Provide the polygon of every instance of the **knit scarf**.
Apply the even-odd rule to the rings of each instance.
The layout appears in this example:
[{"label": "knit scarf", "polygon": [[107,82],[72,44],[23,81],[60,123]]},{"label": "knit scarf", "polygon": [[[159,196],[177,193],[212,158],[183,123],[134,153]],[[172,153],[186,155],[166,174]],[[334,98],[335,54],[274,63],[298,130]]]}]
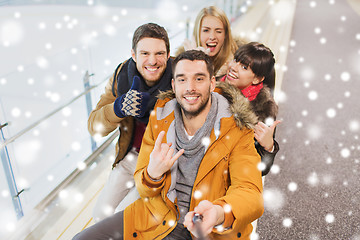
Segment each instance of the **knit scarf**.
[{"label": "knit scarf", "polygon": [[260,91],[263,87],[263,83],[262,82],[260,83],[255,85],[251,85],[246,88],[242,90],[241,91],[245,97],[249,99],[249,101],[251,101],[255,99]]},{"label": "knit scarf", "polygon": [[[172,73],[171,66],[172,62],[171,58],[167,61],[167,65],[165,71],[158,82],[152,87],[147,86],[143,78],[136,68],[136,64],[131,57],[122,65],[124,66],[119,65],[118,68],[121,67],[120,73],[114,77],[113,85],[115,83],[115,79],[117,79],[117,96],[114,93],[114,85],[113,88],[113,92],[114,96],[119,97],[120,96],[128,91],[132,85],[134,75],[138,76],[141,80],[140,88],[139,91],[144,92],[148,92],[150,95],[149,104],[148,102],[146,114],[141,118],[135,118],[138,120],[146,124],[148,123],[149,115],[155,104],[157,100],[156,95],[161,91],[165,91],[171,89],[171,85]],[[115,74],[118,70],[116,68]]]},{"label": "knit scarf", "polygon": [[[247,87],[246,88],[241,90],[242,94],[250,101],[253,101],[257,96],[260,91],[263,87],[263,82],[260,83],[255,85],[251,85]],[[220,81],[224,82],[226,77],[225,75]]]},{"label": "knit scarf", "polygon": [[188,211],[190,203],[192,190],[199,167],[207,147],[203,143],[203,138],[209,138],[212,130],[214,126],[218,110],[218,99],[211,93],[211,107],[205,122],[201,128],[197,130],[194,136],[189,140],[185,132],[184,124],[182,119],[180,107],[178,104],[174,111],[175,115],[176,147],[177,150],[184,149],[184,154],[180,156],[178,160],[177,179],[175,187],[176,190],[178,206],[180,210],[180,218],[179,222],[183,222],[185,215]]}]

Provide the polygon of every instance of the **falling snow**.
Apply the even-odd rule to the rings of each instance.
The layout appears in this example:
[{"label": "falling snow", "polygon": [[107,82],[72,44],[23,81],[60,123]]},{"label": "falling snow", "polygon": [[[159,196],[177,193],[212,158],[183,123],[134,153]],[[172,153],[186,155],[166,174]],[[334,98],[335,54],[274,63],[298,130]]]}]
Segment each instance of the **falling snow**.
[{"label": "falling snow", "polygon": [[298,187],[297,183],[293,182],[290,182],[288,185],[288,190],[292,192],[295,192],[296,191]]},{"label": "falling snow", "polygon": [[292,221],[290,218],[285,218],[282,223],[283,223],[283,226],[289,228],[287,227],[291,227],[293,222]]},{"label": "falling snow", "polygon": [[260,162],[259,164],[258,162],[257,169],[260,171],[262,171],[266,169],[266,164],[262,162]]},{"label": "falling snow", "polygon": [[318,97],[318,93],[315,91],[313,90],[308,93],[308,97],[311,101],[315,101]]},{"label": "falling snow", "polygon": [[326,81],[330,81],[331,79],[331,75],[330,74],[326,74],[324,77],[324,78]]},{"label": "falling snow", "polygon": [[359,131],[360,127],[360,125],[359,121],[355,120],[351,120],[353,121],[350,121],[349,126],[350,131],[355,132]]},{"label": "falling snow", "polygon": [[194,193],[194,198],[196,199],[200,199],[202,196],[202,192],[198,190],[197,189]]},{"label": "falling snow", "polygon": [[327,43],[327,39],[323,37],[321,38],[319,39],[321,40],[319,40],[321,44],[326,44]]},{"label": "falling snow", "polygon": [[[359,169],[359,145],[360,118],[358,114],[344,117],[346,111],[354,108],[354,112],[358,113],[357,102],[357,83],[359,79],[360,48],[353,49],[352,53],[336,57],[337,73],[332,67],[322,70],[312,60],[316,58],[316,54],[310,55],[297,49],[303,45],[302,39],[292,38],[288,45],[282,46],[278,49],[282,54],[291,49],[297,66],[277,64],[276,69],[280,72],[296,71],[300,84],[297,90],[306,100],[295,103],[300,107],[291,109],[292,119],[287,119],[278,127],[277,136],[281,151],[289,148],[297,154],[278,153],[264,186],[264,197],[265,211],[277,216],[280,228],[293,229],[298,223],[297,216],[283,214],[281,210],[285,208],[291,196],[297,197],[308,186],[315,193],[320,187],[328,188],[319,194],[322,200],[334,198],[331,187],[339,185],[349,188],[355,184],[337,164],[350,162],[354,165],[351,174],[357,176]],[[110,74],[123,56],[128,56],[128,51],[115,54],[106,54],[102,56],[99,52],[109,53],[102,48],[112,47],[111,53],[118,51],[114,49],[117,44],[103,44],[102,39],[106,38],[119,40],[120,36],[126,40],[126,50],[130,50],[130,43],[135,25],[125,30],[118,27],[123,20],[135,17],[130,9],[122,8],[115,11],[107,6],[97,4],[92,0],[86,0],[87,4],[98,24],[94,23],[94,27],[84,28],[86,20],[71,13],[63,13],[54,20],[38,19],[32,23],[31,29],[25,22],[29,21],[28,13],[17,10],[11,13],[11,17],[0,23],[0,46],[5,52],[17,48],[24,53],[14,66],[4,61],[0,78],[0,89],[14,86],[15,80],[19,80],[28,93],[18,92],[28,99],[37,98],[39,103],[53,104],[51,110],[82,92],[83,86],[74,84],[77,80],[82,81],[84,71],[92,68],[98,81],[106,77],[99,74],[104,72]],[[30,134],[31,140],[21,142],[16,145],[16,165],[23,167],[31,166],[48,145],[40,139],[52,128],[58,128],[66,134],[55,138],[65,139],[59,146],[69,145],[69,150],[78,154],[86,150],[86,144],[80,139],[71,140],[67,129],[76,133],[78,128],[74,126],[74,120],[78,115],[78,108],[66,107],[60,113],[61,117],[55,125],[42,126],[32,130]],[[50,111],[42,112],[27,106],[26,102],[19,104],[9,104],[5,104],[8,109],[7,114],[14,127],[20,120],[32,123]],[[315,21],[308,25],[308,34],[315,36],[311,47],[324,49],[339,41],[331,34],[324,23]],[[191,5],[181,6],[178,2],[162,0],[156,4],[155,11],[159,13],[159,21],[163,20],[168,22],[193,9]],[[268,1],[269,6],[277,6],[270,11],[272,23],[279,28],[289,21],[291,7],[287,1]],[[303,179],[290,179],[283,177],[291,174],[285,164],[303,162],[307,160],[321,162],[321,169],[304,170],[299,165],[291,165],[291,170],[303,171]],[[58,195],[70,208],[75,203],[80,203],[85,200],[83,194],[70,189],[64,189]],[[345,35],[349,30],[345,27],[351,23],[351,16],[343,13],[339,7],[339,13],[334,17],[339,25],[334,25],[334,32],[339,35]],[[341,223],[338,210],[329,210],[320,214],[321,221],[332,227]],[[280,106],[279,115],[284,115],[282,106],[294,99],[294,95],[280,89],[275,89],[275,100]],[[335,9],[340,0],[316,1],[304,1],[309,13],[319,11],[324,3]],[[7,216],[7,223],[0,222],[8,232],[16,231],[16,219],[4,210],[1,215]],[[44,37],[32,45],[33,51],[22,47],[29,39],[34,41],[31,35],[56,36],[59,41]],[[73,162],[75,168],[84,171],[88,167],[92,169],[97,167],[96,162],[90,166],[76,158]],[[102,135],[105,126],[98,124],[94,128],[98,133],[92,137],[99,144],[105,139]],[[30,177],[20,176],[17,181],[19,189],[31,187]],[[316,87],[320,82],[323,89],[330,89],[329,85],[340,84],[331,97]],[[267,182],[275,178],[281,178],[283,183],[281,187],[268,187]],[[56,173],[43,174],[45,181],[51,183],[57,181]],[[252,37],[257,38],[267,30],[262,27],[256,27]],[[306,239],[317,240],[324,239],[317,232],[307,235]],[[140,22],[152,19],[145,12],[136,16]],[[343,209],[346,215],[353,217],[359,212],[355,209]],[[359,43],[360,32],[351,33],[348,38]],[[9,190],[1,190],[1,197],[5,199],[12,198]],[[360,232],[353,232],[350,240],[360,240]],[[324,101],[329,103],[318,111],[313,109]],[[183,29],[187,26],[184,22],[176,22],[176,28]],[[202,191],[194,191],[194,198],[202,198]],[[109,206],[103,211],[110,215],[115,210]],[[261,239],[258,233],[252,233],[251,240]],[[206,147],[210,144],[210,138],[204,138],[202,142]],[[331,142],[327,140],[327,132],[334,132]],[[339,122],[335,129],[328,129],[327,125]],[[115,161],[115,157],[111,156],[105,160],[111,164]],[[134,181],[124,183],[129,188],[134,187]],[[314,156],[308,157],[307,153],[314,151],[318,150]],[[77,39],[69,44],[69,36],[73,36]],[[239,10],[244,13],[251,8],[243,7]],[[264,169],[264,164],[258,164],[258,170]],[[173,226],[176,221],[170,220],[167,225]],[[232,206],[226,205],[223,210],[228,211]],[[133,156],[128,154],[128,160],[133,161]],[[273,118],[265,123],[271,126]],[[291,136],[283,133],[296,132]],[[352,139],[350,145],[345,139]],[[93,58],[88,58],[90,54],[94,54]],[[74,59],[66,61],[56,59]],[[86,132],[86,123],[82,123]],[[325,148],[320,142],[326,142]],[[285,77],[284,81],[291,81]],[[305,137],[299,135],[301,131]],[[310,203],[314,199],[307,199]]]},{"label": "falling snow", "polygon": [[342,72],[340,77],[342,81],[343,80],[345,82],[349,81],[350,79],[350,74],[347,72]]},{"label": "falling snow", "polygon": [[77,168],[81,171],[85,169],[86,167],[86,163],[82,162],[80,162],[77,164]]},{"label": "falling snow", "polygon": [[129,190],[130,189],[134,187],[134,181],[129,181],[127,183],[126,181],[126,186]]},{"label": "falling snow", "polygon": [[309,138],[313,140],[317,140],[321,138],[322,134],[323,131],[321,126],[319,125],[313,124],[309,124],[308,128],[307,129],[307,134]]},{"label": "falling snow", "polygon": [[343,148],[341,151],[341,156],[344,158],[348,158],[350,155],[350,150],[347,148]]},{"label": "falling snow", "polygon": [[275,120],[271,117],[269,117],[265,119],[265,123],[268,127],[269,126],[273,125],[274,121]]},{"label": "falling snow", "polygon": [[263,194],[264,202],[265,209],[271,212],[276,212],[280,210],[283,206],[285,202],[285,197],[283,192],[278,189],[266,189]]},{"label": "falling snow", "polygon": [[279,174],[280,173],[280,169],[279,165],[275,164],[274,164],[271,169],[272,170],[270,170],[272,174]]},{"label": "falling snow", "polygon": [[336,110],[332,108],[331,108],[326,111],[326,115],[330,118],[334,118],[336,115]]},{"label": "falling snow", "polygon": [[204,137],[202,140],[202,144],[206,147],[208,147],[211,141],[209,137]]},{"label": "falling snow", "polygon": [[308,176],[307,181],[310,186],[314,186],[313,187],[318,185],[319,181],[319,179],[317,173],[313,172]]},{"label": "falling snow", "polygon": [[333,214],[327,214],[325,217],[326,222],[329,223],[333,223],[335,220],[335,218]]},{"label": "falling snow", "polygon": [[20,117],[21,113],[21,110],[19,108],[15,107],[16,108],[13,108],[11,112],[12,116],[16,118],[19,117]]}]

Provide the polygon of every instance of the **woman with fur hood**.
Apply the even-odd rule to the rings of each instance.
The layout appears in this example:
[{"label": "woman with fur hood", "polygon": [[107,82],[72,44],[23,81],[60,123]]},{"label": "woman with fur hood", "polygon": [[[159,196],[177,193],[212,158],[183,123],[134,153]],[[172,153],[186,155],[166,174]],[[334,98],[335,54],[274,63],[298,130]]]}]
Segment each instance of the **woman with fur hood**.
[{"label": "woman with fur hood", "polygon": [[275,127],[282,121],[275,121],[278,110],[278,107],[273,98],[272,91],[275,84],[275,71],[274,66],[275,62],[273,53],[270,49],[262,44],[254,42],[242,45],[235,53],[233,61],[229,63],[227,73],[220,81],[229,83],[238,88],[241,92],[250,102],[254,112],[258,117],[259,121],[255,128],[256,149],[261,157],[262,164],[261,168],[263,176],[267,174],[273,164],[275,156],[279,149],[279,145],[274,138]]}]

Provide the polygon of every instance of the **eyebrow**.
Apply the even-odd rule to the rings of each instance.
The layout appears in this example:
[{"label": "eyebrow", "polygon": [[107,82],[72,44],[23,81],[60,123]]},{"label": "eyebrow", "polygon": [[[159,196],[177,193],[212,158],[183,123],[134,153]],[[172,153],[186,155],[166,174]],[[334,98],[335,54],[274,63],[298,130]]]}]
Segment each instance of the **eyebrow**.
[{"label": "eyebrow", "polygon": [[[202,28],[207,29],[211,29],[211,27],[203,26],[200,28],[204,29]],[[224,28],[222,27],[218,27],[220,28],[215,28],[215,30],[224,30]]]},{"label": "eyebrow", "polygon": [[[196,76],[206,76],[206,74],[201,72],[193,74]],[[186,76],[184,75],[186,74],[181,73],[177,74],[176,73],[175,78]]]},{"label": "eyebrow", "polygon": [[[149,53],[152,51],[146,50],[141,50],[141,49],[137,52],[142,53]],[[156,54],[159,53],[166,53],[166,51],[162,50],[155,52]]]},{"label": "eyebrow", "polygon": [[206,76],[206,74],[201,72],[200,73],[196,73],[195,76]]},{"label": "eyebrow", "polygon": [[176,78],[184,76],[184,74],[176,74],[175,77]]}]

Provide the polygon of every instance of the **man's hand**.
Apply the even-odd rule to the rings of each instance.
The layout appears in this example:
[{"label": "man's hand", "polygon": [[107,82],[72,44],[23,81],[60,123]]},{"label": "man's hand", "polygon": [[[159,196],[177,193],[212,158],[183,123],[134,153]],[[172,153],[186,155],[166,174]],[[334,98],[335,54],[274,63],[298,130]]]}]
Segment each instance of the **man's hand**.
[{"label": "man's hand", "polygon": [[204,200],[199,203],[197,207],[195,207],[194,211],[188,212],[185,216],[184,224],[187,228],[194,236],[199,237],[196,230],[195,226],[192,220],[195,214],[195,213],[199,214],[203,216],[202,222],[199,223],[203,234],[206,235],[210,234],[215,226],[223,223],[224,221],[224,212],[223,208],[219,205],[215,205],[211,203],[211,202],[207,200]]},{"label": "man's hand", "polygon": [[139,91],[141,82],[141,80],[138,76],[134,76],[132,85],[128,92],[122,95],[115,100],[114,105],[114,111],[117,116],[123,118],[127,116],[132,116],[141,118],[142,117],[146,114],[147,108],[148,103],[150,98],[150,94],[146,92],[141,92]]},{"label": "man's hand", "polygon": [[164,143],[162,143],[163,138],[165,134],[165,131],[161,131],[156,139],[154,148],[150,156],[149,164],[147,168],[148,175],[153,179],[160,179],[164,173],[168,171],[172,167],[174,163],[184,152],[183,148],[179,151],[173,156],[174,150],[174,149],[170,148],[171,146],[171,142],[170,144]]},{"label": "man's hand", "polygon": [[259,143],[266,151],[271,152],[273,147],[274,142],[273,140],[273,136],[275,128],[281,121],[277,120],[270,126],[268,126],[264,123],[263,122],[259,122],[255,127],[254,136],[255,138]]}]

